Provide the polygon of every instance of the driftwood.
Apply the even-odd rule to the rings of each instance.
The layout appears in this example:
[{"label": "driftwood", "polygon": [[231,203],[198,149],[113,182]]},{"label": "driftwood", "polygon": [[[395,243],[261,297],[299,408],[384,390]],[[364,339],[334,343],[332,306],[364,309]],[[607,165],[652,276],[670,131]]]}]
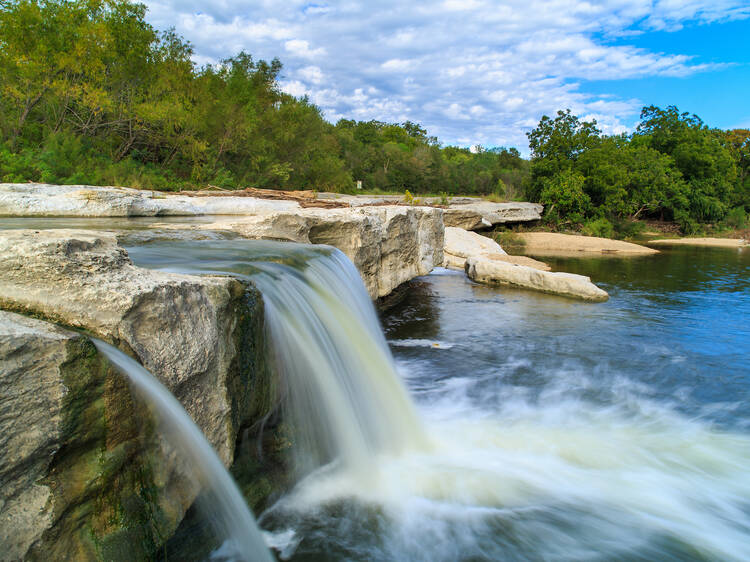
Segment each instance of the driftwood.
[{"label": "driftwood", "polygon": [[335,208],[350,207],[349,203],[340,201],[333,200],[317,199],[316,193],[311,190],[289,191],[254,188],[247,188],[240,190],[222,190],[213,186],[209,186],[211,190],[189,191],[181,191],[177,194],[193,197],[249,197],[265,199],[296,201],[303,208],[313,207],[322,208]]}]

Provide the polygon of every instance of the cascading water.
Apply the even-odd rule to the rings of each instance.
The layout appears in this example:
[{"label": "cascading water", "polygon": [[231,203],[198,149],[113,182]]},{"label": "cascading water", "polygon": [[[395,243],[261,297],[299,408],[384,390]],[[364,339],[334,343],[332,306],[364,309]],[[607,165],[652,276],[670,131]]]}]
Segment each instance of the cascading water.
[{"label": "cascading water", "polygon": [[260,241],[228,240],[154,243],[129,248],[130,256],[140,265],[185,273],[230,273],[235,277],[253,281],[263,296],[272,352],[286,391],[285,408],[295,430],[295,459],[302,474],[333,461],[365,479],[373,477],[373,461],[377,456],[427,449],[429,445],[413,406],[397,373],[371,301],[358,272],[347,258],[336,248]]},{"label": "cascading water", "polygon": [[[594,348],[584,357],[573,355],[576,342],[565,340],[550,352],[550,343],[569,331],[577,333],[590,322],[595,331],[585,334],[601,348],[612,344],[606,307],[593,308],[547,297],[504,297],[498,290],[474,287],[461,276],[437,276],[452,298],[440,297],[451,307],[433,333],[422,334],[439,313],[412,312],[410,321],[419,328],[393,342],[410,352],[399,354],[426,423],[422,424],[396,375],[376,318],[357,273],[341,254],[330,249],[238,241],[154,243],[129,250],[137,264],[190,273],[227,273],[251,279],[262,290],[274,352],[287,387],[305,477],[259,519],[283,559],[312,560],[750,560],[750,440],[744,431],[727,431],[684,414],[637,377],[652,366],[630,367],[645,347],[637,338],[612,374]],[[628,324],[643,303],[628,304],[619,321],[626,326],[623,341],[644,327]],[[528,348],[530,338],[543,350],[531,358],[514,358]],[[598,310],[604,319],[588,317]]]},{"label": "cascading water", "polygon": [[191,475],[196,478],[201,486],[201,511],[206,514],[218,537],[226,541],[221,549],[223,559],[238,560],[250,562],[271,562],[272,558],[242,495],[231,477],[201,432],[173,395],[150,373],[134,360],[116,348],[102,341],[92,338],[94,345],[120,371],[127,377],[157,416],[161,433],[190,467]]}]

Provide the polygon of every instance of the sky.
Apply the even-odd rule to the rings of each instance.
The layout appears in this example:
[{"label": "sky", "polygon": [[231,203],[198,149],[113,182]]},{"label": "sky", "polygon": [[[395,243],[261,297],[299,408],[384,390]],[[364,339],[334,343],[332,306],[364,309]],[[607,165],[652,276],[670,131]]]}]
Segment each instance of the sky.
[{"label": "sky", "polygon": [[707,125],[724,129],[750,126],[750,0],[534,0],[353,1],[188,0],[147,0],[148,19],[157,29],[173,28],[194,46],[196,64],[214,64],[243,50],[257,59],[279,58],[283,64],[279,86],[296,97],[307,95],[332,123],[341,118],[419,123],[444,144],[517,147],[523,154],[529,153],[526,133],[537,125],[541,117],[568,108],[584,120],[595,119],[606,134],[633,131],[643,105],[673,106],[700,116]]}]

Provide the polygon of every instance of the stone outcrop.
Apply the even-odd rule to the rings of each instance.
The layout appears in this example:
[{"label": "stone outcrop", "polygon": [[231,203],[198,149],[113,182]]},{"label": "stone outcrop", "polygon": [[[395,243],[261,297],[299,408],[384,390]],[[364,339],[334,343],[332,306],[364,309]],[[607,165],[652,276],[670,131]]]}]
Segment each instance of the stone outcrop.
[{"label": "stone outcrop", "polygon": [[266,212],[247,217],[222,219],[212,223],[192,225],[153,225],[160,228],[232,231],[245,238],[290,241],[294,242],[331,245],[343,251],[359,270],[368,291],[373,299],[387,295],[401,284],[415,277],[429,273],[434,267],[442,264],[444,232],[441,209],[425,207],[377,206],[340,209],[303,209],[293,212]]},{"label": "stone outcrop", "polygon": [[526,256],[512,255],[492,255],[488,257],[490,260],[525,266],[542,271],[551,271],[551,267],[544,262]]},{"label": "stone outcrop", "polygon": [[[172,533],[199,491],[196,483],[185,477],[168,446],[154,434],[149,414],[132,397],[123,376],[114,374],[86,337],[38,320],[3,311],[0,319],[0,437],[3,453],[0,463],[0,542],[11,536],[14,554],[0,554],[0,559],[36,558],[69,559],[146,559]],[[262,300],[255,288],[228,277],[179,275],[135,268],[113,233],[63,230],[39,231],[0,231],[0,307],[90,331],[134,356],[170,389],[194,419],[227,467],[233,462],[238,434],[272,410],[273,387],[266,371]]]},{"label": "stone outcrop", "polygon": [[474,232],[455,227],[445,227],[444,267],[464,271],[466,259],[470,257],[479,257],[493,260],[522,265],[549,272],[550,267],[543,262],[524,256],[512,256],[507,254],[498,243],[492,239]]},{"label": "stone outcrop", "polygon": [[542,255],[549,254],[556,255],[577,254],[581,252],[588,252],[627,256],[655,254],[659,251],[643,246],[623,241],[597,237],[544,232],[522,232],[514,235],[524,241],[526,253]]},{"label": "stone outcrop", "polygon": [[481,200],[475,202],[449,205],[444,212],[444,220],[445,226],[461,228],[465,230],[477,230],[490,228],[500,224],[540,221],[543,208],[542,204],[523,202],[514,202],[496,203]]},{"label": "stone outcrop", "polygon": [[38,184],[0,184],[0,214],[21,217],[133,217],[222,215],[226,217],[208,224],[186,223],[163,225],[175,229],[230,230],[246,237],[332,245],[343,251],[358,268],[373,299],[387,295],[399,285],[417,276],[427,274],[434,267],[443,263],[443,209],[431,207],[377,204],[333,209],[302,208],[296,201],[259,199],[251,197],[218,196],[195,197],[124,188],[81,186],[61,186]]},{"label": "stone outcrop", "polygon": [[506,285],[530,289],[542,292],[588,301],[605,301],[609,298],[607,293],[593,284],[589,277],[568,273],[543,271],[529,267],[481,257],[471,257],[466,260],[465,269],[467,276],[473,280],[480,283]]},{"label": "stone outcrop", "polygon": [[197,493],[196,485],[180,473],[161,451],[162,445],[147,422],[149,415],[131,396],[126,380],[114,372],[86,337],[40,320],[0,311],[0,448],[0,539],[2,560],[70,560],[111,559],[126,560],[149,559],[166,534],[172,532]]},{"label": "stone outcrop", "polygon": [[98,187],[81,185],[67,186],[29,183],[25,184],[0,184],[0,216],[37,217],[138,217],[171,216],[232,215],[246,215],[274,211],[293,211],[301,209],[300,205],[293,201],[257,199],[250,197],[195,197],[152,191],[115,187]]},{"label": "stone outcrop", "polygon": [[252,400],[247,391],[239,392],[239,340],[251,329],[247,322],[262,327],[262,302],[254,290],[231,278],[172,274],[135,267],[112,233],[63,230],[35,231],[0,231],[0,308],[46,318],[67,326],[86,329],[130,352],[168,387],[186,408],[226,464],[231,463],[237,431],[242,422],[237,413],[253,410],[237,403]]},{"label": "stone outcrop", "polygon": [[453,269],[463,270],[467,258],[474,256],[487,256],[491,255],[502,256],[507,255],[500,245],[492,239],[470,231],[461,228],[445,226],[444,251],[444,266]]}]

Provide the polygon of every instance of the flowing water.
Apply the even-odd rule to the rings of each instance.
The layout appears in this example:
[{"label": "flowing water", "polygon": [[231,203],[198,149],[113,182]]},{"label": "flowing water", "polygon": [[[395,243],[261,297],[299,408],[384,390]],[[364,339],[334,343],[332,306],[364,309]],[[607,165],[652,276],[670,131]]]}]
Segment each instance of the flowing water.
[{"label": "flowing water", "polygon": [[590,275],[612,295],[608,303],[589,304],[521,291],[484,287],[471,283],[460,273],[442,271],[413,282],[407,298],[381,318],[411,400],[405,395],[362,285],[346,260],[334,250],[230,241],[150,244],[130,251],[136,263],[174,271],[227,272],[251,278],[263,291],[270,334],[289,393],[290,414],[305,431],[297,441],[302,478],[292,490],[261,516],[261,525],[282,559],[306,560],[750,560],[750,251],[674,250],[653,257],[624,260],[558,260],[555,267]]},{"label": "flowing water", "polygon": [[247,240],[155,242],[129,248],[129,254],[137,264],[169,271],[226,274],[253,281],[263,296],[267,326],[271,342],[270,350],[284,386],[286,416],[295,428],[295,459],[300,475],[323,466],[357,478],[360,486],[368,486],[373,462],[381,456],[393,456],[405,451],[420,451],[429,446],[416,412],[398,375],[372,304],[357,270],[339,250],[330,247]]},{"label": "flowing water", "polygon": [[413,283],[407,299],[382,317],[400,371],[418,407],[433,448],[371,463],[372,485],[364,488],[344,474],[313,473],[261,517],[261,526],[273,530],[284,558],[303,560],[750,560],[750,251],[672,250],[654,257],[625,260],[556,260],[553,266],[594,277],[612,295],[609,303],[589,304],[517,290],[489,288],[471,283],[460,273],[441,271]]},{"label": "flowing water", "polygon": [[126,375],[157,417],[160,431],[190,468],[190,473],[202,486],[200,510],[214,528],[215,535],[224,545],[214,553],[214,559],[254,562],[271,562],[272,558],[242,495],[230,475],[201,432],[177,400],[158,380],[139,364],[116,348],[102,341],[91,338],[97,348],[119,371]]}]

